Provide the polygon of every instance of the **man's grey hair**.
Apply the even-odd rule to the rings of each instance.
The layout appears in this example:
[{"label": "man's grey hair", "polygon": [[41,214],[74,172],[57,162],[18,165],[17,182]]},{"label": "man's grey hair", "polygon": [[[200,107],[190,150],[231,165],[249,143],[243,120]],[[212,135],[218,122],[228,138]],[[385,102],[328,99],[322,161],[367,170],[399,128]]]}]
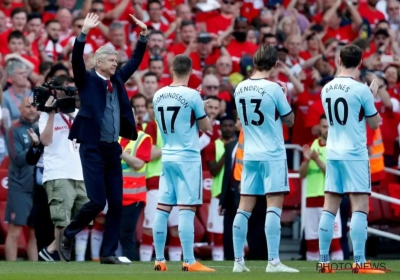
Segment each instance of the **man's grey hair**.
[{"label": "man's grey hair", "polygon": [[114,48],[113,48],[109,46],[101,46],[95,53],[95,58],[94,56],[95,62],[95,66],[97,63],[97,61],[102,61],[104,60],[106,56],[111,55],[117,55],[117,53]]},{"label": "man's grey hair", "polygon": [[15,59],[8,61],[6,64],[6,69],[5,69],[8,76],[10,76],[14,75],[14,74],[17,69],[21,69],[26,70],[27,68],[25,64],[22,61],[18,60],[13,60]]},{"label": "man's grey hair", "polygon": [[114,22],[110,24],[109,29],[110,30],[120,29],[124,29],[124,25],[121,24],[123,23],[121,23],[117,21],[118,22]]}]

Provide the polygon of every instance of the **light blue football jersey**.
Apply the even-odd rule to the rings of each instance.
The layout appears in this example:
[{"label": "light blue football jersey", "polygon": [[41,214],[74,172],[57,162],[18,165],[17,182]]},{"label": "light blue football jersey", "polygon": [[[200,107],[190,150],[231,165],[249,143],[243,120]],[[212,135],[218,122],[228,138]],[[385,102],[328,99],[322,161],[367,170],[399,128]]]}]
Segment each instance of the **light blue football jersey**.
[{"label": "light blue football jersey", "polygon": [[153,98],[153,105],[157,124],[161,133],[164,144],[162,151],[162,161],[201,161],[200,153],[198,125],[196,120],[206,117],[204,105],[199,92],[190,88],[183,86],[166,86],[157,91]]},{"label": "light blue football jersey", "polygon": [[324,86],[321,93],[322,102],[329,126],[327,143],[326,147],[328,160],[369,160],[366,139],[366,117],[371,117],[378,114],[374,102],[374,98],[372,93],[368,86],[357,81],[350,77],[341,77],[339,76]]},{"label": "light blue football jersey", "polygon": [[283,132],[281,117],[289,115],[292,110],[280,85],[265,79],[248,79],[238,84],[234,94],[237,111],[244,130],[244,160],[260,161],[264,161],[286,159],[286,152],[284,143]]}]

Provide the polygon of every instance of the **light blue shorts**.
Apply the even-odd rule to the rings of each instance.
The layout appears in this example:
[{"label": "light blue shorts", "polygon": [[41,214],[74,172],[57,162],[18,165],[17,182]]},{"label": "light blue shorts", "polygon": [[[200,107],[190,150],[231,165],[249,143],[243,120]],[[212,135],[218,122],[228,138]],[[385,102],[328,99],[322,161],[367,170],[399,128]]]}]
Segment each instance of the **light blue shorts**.
[{"label": "light blue shorts", "polygon": [[189,161],[185,162],[162,162],[162,174],[160,175],[159,190],[159,196],[158,203],[166,205],[193,206],[202,205],[202,168],[201,161]]},{"label": "light blue shorts", "polygon": [[241,195],[262,195],[276,193],[281,193],[288,194],[290,191],[288,180],[288,173],[287,162],[286,160],[264,161],[252,161],[244,160],[243,164],[243,168],[241,184]]},{"label": "light blue shorts", "polygon": [[335,193],[339,194],[352,193],[367,194],[371,194],[371,186],[370,165],[369,160],[327,160],[326,167],[325,192]]}]

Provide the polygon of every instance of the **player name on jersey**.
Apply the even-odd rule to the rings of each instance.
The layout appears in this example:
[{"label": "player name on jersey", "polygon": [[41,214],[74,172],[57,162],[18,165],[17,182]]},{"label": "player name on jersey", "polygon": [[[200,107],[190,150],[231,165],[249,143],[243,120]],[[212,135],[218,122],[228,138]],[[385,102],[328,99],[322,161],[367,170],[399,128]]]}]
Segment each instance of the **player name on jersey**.
[{"label": "player name on jersey", "polygon": [[186,108],[190,105],[189,104],[184,97],[179,94],[175,93],[161,93],[160,95],[156,97],[156,98],[153,102],[153,106],[156,107],[161,100],[170,98],[175,99],[180,102],[183,106],[185,108]]},{"label": "player name on jersey", "polygon": [[265,93],[266,95],[265,89],[256,85],[253,85],[249,86],[243,86],[237,89],[234,94],[236,96],[243,94],[241,93],[247,93],[245,92],[251,91],[258,92],[262,97]]},{"label": "player name on jersey", "polygon": [[345,92],[348,92],[350,88],[348,85],[340,84],[335,84],[333,85],[331,84],[325,88],[325,92],[329,92],[331,90],[341,90]]}]

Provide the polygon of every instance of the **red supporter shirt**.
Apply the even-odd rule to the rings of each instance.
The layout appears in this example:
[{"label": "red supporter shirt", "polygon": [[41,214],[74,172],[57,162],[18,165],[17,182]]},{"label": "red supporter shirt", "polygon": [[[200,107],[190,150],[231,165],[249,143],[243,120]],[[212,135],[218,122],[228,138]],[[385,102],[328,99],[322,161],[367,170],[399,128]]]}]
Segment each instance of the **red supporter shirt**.
[{"label": "red supporter shirt", "polygon": [[87,42],[90,42],[92,45],[95,51],[100,47],[104,45],[107,41],[107,39],[104,35],[99,28],[95,28],[89,31],[88,38]]},{"label": "red supporter shirt", "polygon": [[225,17],[220,14],[219,15],[214,17],[206,22],[207,24],[207,30],[209,33],[213,33],[219,35],[228,29],[231,24],[232,24],[233,18],[234,17]]},{"label": "red supporter shirt", "polygon": [[366,19],[369,23],[372,29],[374,28],[377,23],[381,20],[385,20],[385,18],[384,14],[380,12],[381,11],[374,9],[370,9],[372,8],[368,7],[367,3],[359,3],[358,11],[362,17]]},{"label": "red supporter shirt", "polygon": [[390,96],[390,97],[395,98],[400,101],[400,83],[398,83],[395,87],[389,88],[387,90]]},{"label": "red supporter shirt", "polygon": [[[316,137],[311,134],[311,127],[306,127],[306,119],[310,109],[314,102],[320,101],[320,93],[312,94],[308,92],[302,92],[298,97],[295,103],[295,107],[296,109],[295,113],[296,119],[293,129],[292,143],[296,144],[303,145],[312,141]],[[319,123],[319,118],[318,121]]]},{"label": "red supporter shirt", "polygon": [[320,120],[320,117],[324,114],[325,114],[321,99],[317,99],[319,100],[315,100],[311,106],[310,104],[308,111],[305,121],[305,127],[311,128],[319,124]]},{"label": "red supporter shirt", "polygon": [[252,58],[256,52],[258,48],[258,46],[257,45],[250,42],[245,42],[241,43],[235,40],[231,40],[231,41],[227,47],[227,51],[228,51],[232,59],[233,65],[232,71],[233,73],[238,72],[240,72],[240,61],[243,55],[250,55]]},{"label": "red supporter shirt", "polygon": [[[190,58],[192,59],[192,63],[193,73],[199,77],[199,78],[202,77],[202,70],[201,59],[198,54],[197,52],[193,52],[191,53],[190,54]],[[216,62],[220,56],[220,50],[218,49],[214,49],[210,55],[205,59],[205,65],[216,64]]]},{"label": "red supporter shirt", "polygon": [[[146,133],[151,137],[153,145],[156,145],[157,143],[157,135],[158,131],[157,124],[155,121],[151,121],[147,123],[147,128],[146,126],[145,133]],[[157,176],[150,178],[146,179],[146,185],[148,190],[155,190],[159,188],[159,176]]]},{"label": "red supporter shirt", "polygon": [[183,43],[177,43],[179,44],[174,44],[170,46],[168,52],[174,55],[183,54],[186,50],[187,46]]},{"label": "red supporter shirt", "polygon": [[400,121],[400,114],[392,112],[392,111],[387,109],[381,101],[375,101],[375,105],[378,111],[382,118],[382,122],[380,126],[385,151],[384,154],[387,155],[394,155],[394,148],[396,139],[399,135],[398,134],[397,128]]},{"label": "red supporter shirt", "polygon": [[326,34],[323,39],[323,43],[324,42],[331,38],[335,38],[339,41],[345,43],[349,43],[358,38],[359,36],[359,32],[357,31],[358,32],[353,31],[352,25],[348,23],[348,25],[340,27],[337,29],[328,28]]}]

